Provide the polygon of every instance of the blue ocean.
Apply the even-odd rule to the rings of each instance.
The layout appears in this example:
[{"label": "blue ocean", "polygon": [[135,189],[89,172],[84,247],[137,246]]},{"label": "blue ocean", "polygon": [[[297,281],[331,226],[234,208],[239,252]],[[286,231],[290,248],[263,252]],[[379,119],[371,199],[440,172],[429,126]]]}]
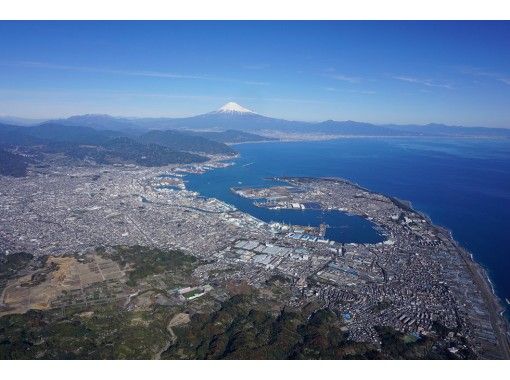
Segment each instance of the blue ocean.
[{"label": "blue ocean", "polygon": [[486,139],[371,138],[352,138],[317,142],[285,142],[241,144],[234,147],[241,154],[233,166],[208,172],[203,175],[188,175],[188,188],[224,201],[265,221],[272,220],[304,225],[317,225],[323,221],[332,227],[328,229],[328,238],[345,242],[375,242],[383,240],[380,234],[369,222],[358,217],[338,213],[334,215],[311,210],[303,211],[274,211],[258,208],[249,200],[241,198],[230,191],[230,187],[255,186],[266,186],[274,184],[268,177],[289,176],[336,176],[345,178],[369,189],[412,202],[414,208],[428,215],[434,223],[450,229],[455,239],[471,252],[476,260],[486,268],[498,295],[504,300],[510,296],[510,141]]}]

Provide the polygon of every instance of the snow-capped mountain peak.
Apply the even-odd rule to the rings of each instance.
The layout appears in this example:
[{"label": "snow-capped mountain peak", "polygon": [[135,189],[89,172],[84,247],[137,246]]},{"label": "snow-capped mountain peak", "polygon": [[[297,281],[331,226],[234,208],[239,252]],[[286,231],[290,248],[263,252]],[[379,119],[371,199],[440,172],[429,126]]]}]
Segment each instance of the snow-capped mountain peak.
[{"label": "snow-capped mountain peak", "polygon": [[223,106],[216,111],[216,113],[220,113],[235,114],[235,113],[244,114],[248,113],[251,114],[255,114],[255,112],[245,108],[238,104],[234,102],[228,102]]}]

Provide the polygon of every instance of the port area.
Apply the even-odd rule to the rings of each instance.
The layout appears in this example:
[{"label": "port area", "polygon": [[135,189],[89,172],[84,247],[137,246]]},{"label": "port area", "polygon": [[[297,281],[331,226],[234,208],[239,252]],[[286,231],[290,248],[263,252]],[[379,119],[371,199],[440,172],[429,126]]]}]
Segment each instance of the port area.
[{"label": "port area", "polygon": [[[389,293],[402,286],[406,287],[414,300],[408,305],[400,304],[392,318],[397,318],[391,323],[404,331],[414,330],[426,334],[440,313],[442,321],[449,326],[457,325],[460,329],[455,333],[470,340],[483,358],[509,358],[509,328],[500,301],[494,294],[486,273],[452,237],[449,231],[433,225],[427,217],[414,210],[409,203],[374,192],[340,178],[276,177],[269,180],[286,184],[264,188],[231,188],[233,192],[242,197],[253,200],[257,206],[270,209],[303,210],[310,208],[322,210],[335,210],[362,217],[376,224],[386,237],[385,241],[377,244],[343,244],[332,261],[316,272],[315,277],[324,282],[337,284],[336,290],[325,286],[318,290],[319,294],[328,293],[325,297],[329,302],[353,300],[351,290],[361,283],[369,284],[367,291],[361,298],[369,297],[379,299],[385,307]],[[388,311],[384,310],[366,320],[359,314],[368,310],[366,306],[359,310],[348,309],[350,330],[361,319],[366,324],[387,323]],[[309,234],[297,226],[283,225],[278,226],[280,230],[288,230],[288,237],[317,242],[328,242],[321,239],[321,233],[315,229]],[[381,270],[380,277],[369,270],[375,267]],[[440,292],[429,299],[431,289]],[[338,292],[338,283],[341,288],[350,290]]]}]

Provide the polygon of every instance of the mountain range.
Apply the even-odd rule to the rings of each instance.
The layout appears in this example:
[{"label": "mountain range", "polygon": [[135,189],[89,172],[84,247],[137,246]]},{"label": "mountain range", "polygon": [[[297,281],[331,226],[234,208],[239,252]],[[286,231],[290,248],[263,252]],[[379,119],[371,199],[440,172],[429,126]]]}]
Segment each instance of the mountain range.
[{"label": "mountain range", "polygon": [[[179,118],[152,118],[114,117],[109,115],[91,114],[72,116],[68,118],[51,120],[45,123],[70,126],[89,127],[102,130],[121,131],[125,133],[138,134],[143,131],[154,130],[181,130],[219,132],[231,130],[273,137],[279,133],[296,134],[318,134],[336,136],[429,136],[510,137],[510,129],[498,128],[452,126],[442,124],[412,125],[405,125],[391,124],[381,125],[347,120],[343,121],[328,120],[321,122],[315,122],[295,121],[269,117],[254,112],[236,103],[230,102],[215,111],[195,116]],[[10,117],[3,122],[14,124],[15,118]],[[23,118],[23,126],[30,123]],[[257,141],[259,137],[252,136]],[[239,141],[225,141],[229,142],[241,142]],[[4,121],[0,116],[0,122]]]}]

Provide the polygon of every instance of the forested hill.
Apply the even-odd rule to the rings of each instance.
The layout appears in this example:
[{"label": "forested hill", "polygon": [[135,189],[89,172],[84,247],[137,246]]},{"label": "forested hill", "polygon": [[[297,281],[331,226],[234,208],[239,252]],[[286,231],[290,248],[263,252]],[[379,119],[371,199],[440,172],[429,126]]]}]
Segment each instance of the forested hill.
[{"label": "forested hill", "polygon": [[217,154],[232,155],[237,154],[232,148],[221,142],[211,140],[205,137],[174,131],[152,131],[141,134],[108,130],[100,130],[85,126],[68,126],[52,122],[30,127],[0,124],[0,164],[2,168],[2,175],[24,176],[29,161],[25,157],[12,152],[22,149],[28,156],[42,158],[42,153],[53,154],[63,154],[75,160],[91,160],[101,164],[116,163],[126,163],[147,166],[160,166],[177,163],[186,163],[203,162],[208,159],[205,155]]},{"label": "forested hill", "polygon": [[235,151],[230,147],[223,143],[195,134],[189,134],[185,132],[170,130],[163,131],[159,130],[153,130],[141,135],[138,139],[140,142],[145,143],[157,144],[163,146],[176,150],[182,150],[194,152],[198,152],[212,154],[221,154],[234,155]]}]

